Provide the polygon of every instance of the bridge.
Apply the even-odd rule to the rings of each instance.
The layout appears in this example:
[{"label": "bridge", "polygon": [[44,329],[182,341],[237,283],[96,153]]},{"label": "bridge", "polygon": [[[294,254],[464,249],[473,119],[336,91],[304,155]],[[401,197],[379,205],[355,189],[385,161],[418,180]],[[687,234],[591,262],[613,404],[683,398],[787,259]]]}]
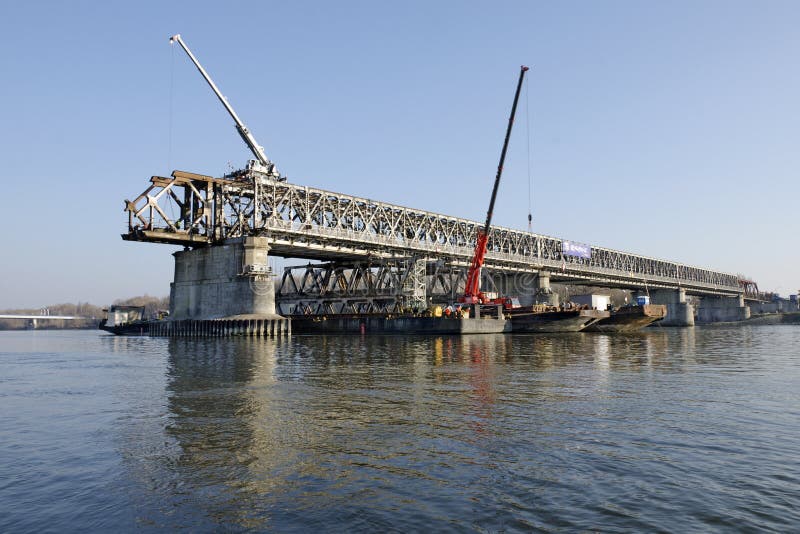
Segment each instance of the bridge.
[{"label": "bridge", "polygon": [[[445,259],[466,266],[473,255],[479,222],[314,188],[266,179],[253,181],[224,179],[176,171],[171,178],[152,176],[150,186],[133,201],[125,201],[129,228],[123,239],[197,247],[220,243],[230,238],[257,235],[267,236],[272,255],[309,259],[353,261],[379,257],[425,257]],[[594,246],[589,259],[564,252],[565,240],[496,226],[490,233],[486,265],[492,271],[528,273],[543,270],[550,271],[552,280],[575,281],[619,287],[683,288],[692,294],[736,296],[745,292],[737,275]],[[172,219],[167,211],[180,214]]]},{"label": "bridge", "polygon": [[[175,170],[170,177],[153,176],[147,189],[132,201],[125,200],[129,231],[121,236],[124,240],[181,245],[193,250],[255,237],[267,247],[270,255],[324,261],[331,269],[391,263],[405,258],[405,274],[422,268],[408,266],[424,261],[429,293],[435,283],[431,279],[431,262],[439,266],[438,274],[463,272],[473,255],[479,222],[277,180],[273,176],[250,169],[221,178]],[[521,277],[535,275],[540,281],[535,289],[548,291],[550,281],[661,292],[666,304],[684,304],[686,294],[704,297],[711,303],[734,299],[733,307],[743,307],[745,297],[754,298],[738,275],[596,246],[578,246],[563,239],[496,226],[490,233],[485,267],[495,277],[517,280]],[[249,264],[253,276],[263,275],[264,265]],[[458,281],[451,276],[446,292],[453,292]]]},{"label": "bridge", "polygon": [[67,320],[74,320],[83,319],[83,317],[73,316],[61,316],[45,314],[41,315],[23,315],[25,314],[14,315],[0,314],[0,320],[4,319],[17,320],[25,320],[30,328],[35,329],[38,325],[38,321]]},{"label": "bridge", "polygon": [[[435,298],[450,300],[464,292],[464,276],[475,252],[481,225],[475,221],[291,183],[286,181],[178,33],[169,40],[181,46],[235,123],[238,132],[254,157],[245,168],[220,178],[175,170],[170,177],[152,176],[146,191],[124,205],[128,216],[128,231],[121,236],[126,240],[184,245],[184,252],[175,253],[175,278],[171,287],[170,306],[171,318],[188,319],[274,313],[276,298],[267,255],[319,260],[325,263],[286,269],[277,296],[281,311],[321,313],[386,311],[423,306]],[[490,228],[481,286],[493,285],[502,293],[531,301],[556,303],[550,280],[655,292],[653,300],[667,305],[669,321],[682,325],[694,323],[693,309],[686,299],[686,293],[703,296],[708,320],[736,320],[750,315],[743,301],[753,284],[732,274],[506,228]],[[494,201],[526,67],[521,68],[492,197]]]}]

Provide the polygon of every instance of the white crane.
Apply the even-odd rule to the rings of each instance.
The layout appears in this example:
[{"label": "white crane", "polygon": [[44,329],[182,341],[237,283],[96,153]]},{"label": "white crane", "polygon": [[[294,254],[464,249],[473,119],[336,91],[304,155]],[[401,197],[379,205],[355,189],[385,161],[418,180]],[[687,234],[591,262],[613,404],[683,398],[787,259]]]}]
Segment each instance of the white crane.
[{"label": "white crane", "polygon": [[242,138],[249,148],[256,159],[248,162],[247,170],[261,173],[271,178],[281,181],[285,181],[285,178],[281,176],[275,164],[269,160],[264,152],[263,147],[259,145],[251,132],[240,119],[232,107],[227,100],[221,93],[211,78],[196,58],[182,39],[179,33],[169,38],[170,43],[177,42],[184,50],[225,108],[235,122],[236,128]]}]

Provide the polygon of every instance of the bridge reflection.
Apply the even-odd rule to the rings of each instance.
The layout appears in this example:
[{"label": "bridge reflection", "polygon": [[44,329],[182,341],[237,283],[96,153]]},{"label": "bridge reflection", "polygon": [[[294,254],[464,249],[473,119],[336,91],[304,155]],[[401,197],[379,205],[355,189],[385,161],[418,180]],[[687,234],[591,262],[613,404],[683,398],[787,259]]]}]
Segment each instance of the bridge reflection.
[{"label": "bridge reflection", "polygon": [[[296,336],[288,340],[255,338],[198,340],[184,339],[156,340],[168,344],[164,394],[163,438],[174,444],[168,453],[152,456],[137,467],[155,477],[169,472],[170,484],[195,497],[191,505],[202,517],[200,525],[233,524],[246,529],[266,529],[292,521],[304,522],[306,514],[327,510],[349,510],[357,500],[360,509],[380,510],[388,488],[408,488],[413,493],[435,492],[452,480],[454,466],[492,462],[496,454],[514,455],[514,440],[520,428],[543,448],[552,448],[550,429],[562,424],[563,414],[601,414],[605,402],[625,402],[628,377],[639,375],[638,383],[655,373],[662,376],[725,362],[725,351],[713,350],[705,335],[699,347],[694,329],[655,329],[632,335],[578,334],[570,335],[496,335],[455,337]],[[725,335],[711,335],[717,345]]]}]

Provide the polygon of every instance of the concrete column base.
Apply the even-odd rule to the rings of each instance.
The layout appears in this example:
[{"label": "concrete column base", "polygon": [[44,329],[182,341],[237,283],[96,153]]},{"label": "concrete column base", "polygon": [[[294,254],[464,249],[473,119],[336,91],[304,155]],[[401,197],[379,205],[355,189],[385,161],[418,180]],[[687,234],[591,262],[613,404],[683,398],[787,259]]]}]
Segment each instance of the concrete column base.
[{"label": "concrete column base", "polygon": [[679,327],[694,326],[695,322],[694,315],[694,307],[685,301],[685,291],[682,289],[669,290],[667,289],[654,290],[650,295],[652,304],[662,304],[667,306],[667,314],[665,318],[658,323],[662,326],[674,326]]},{"label": "concrete column base", "polygon": [[732,322],[743,321],[749,319],[751,315],[751,311],[749,306],[744,305],[743,295],[739,297],[704,297],[701,302],[698,312],[697,320],[701,323]]},{"label": "concrete column base", "polygon": [[553,303],[558,304],[558,295],[552,293],[549,282],[549,273],[544,272],[540,273],[531,272],[529,273],[518,273],[514,274],[500,273],[493,274],[493,281],[498,291],[499,295],[512,297],[516,297],[519,301],[521,306],[525,307],[540,303],[544,303],[548,304]]},{"label": "concrete column base", "polygon": [[534,275],[530,274],[512,274],[500,272],[493,272],[491,275],[494,285],[497,290],[499,296],[505,296],[517,298],[523,306],[523,301],[532,301],[532,291]]},{"label": "concrete column base", "polygon": [[665,318],[661,320],[658,324],[664,326],[686,327],[695,325],[694,306],[686,302],[682,303],[670,303],[666,304],[667,308],[667,314]]},{"label": "concrete column base", "polygon": [[553,292],[550,285],[550,273],[546,271],[539,271],[537,278],[537,288],[534,300],[536,304],[545,304],[553,306],[559,306],[559,295]]},{"label": "concrete column base", "polygon": [[277,317],[275,307],[274,282],[267,262],[269,247],[265,238],[247,237],[227,240],[224,244],[175,252],[175,273],[170,294],[170,320],[197,319],[210,319],[244,315],[257,315],[262,318]]}]

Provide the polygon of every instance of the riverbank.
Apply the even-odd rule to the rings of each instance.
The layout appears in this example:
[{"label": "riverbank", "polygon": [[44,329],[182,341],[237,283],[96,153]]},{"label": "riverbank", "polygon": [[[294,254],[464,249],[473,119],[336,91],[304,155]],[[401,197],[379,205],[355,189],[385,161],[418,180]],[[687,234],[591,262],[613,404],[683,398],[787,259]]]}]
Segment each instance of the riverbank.
[{"label": "riverbank", "polygon": [[753,316],[748,320],[743,322],[743,324],[761,324],[765,325],[784,324],[800,324],[800,312],[792,312],[788,313],[782,313],[762,314]]}]

